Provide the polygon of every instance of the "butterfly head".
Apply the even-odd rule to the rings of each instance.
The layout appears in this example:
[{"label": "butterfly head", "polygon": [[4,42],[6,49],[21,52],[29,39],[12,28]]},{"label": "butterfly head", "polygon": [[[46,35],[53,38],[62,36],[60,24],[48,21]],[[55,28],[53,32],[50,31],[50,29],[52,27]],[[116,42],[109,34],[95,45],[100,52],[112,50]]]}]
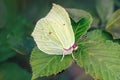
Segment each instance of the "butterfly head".
[{"label": "butterfly head", "polygon": [[64,53],[67,54],[71,54],[73,50],[77,50],[78,46],[75,44],[73,45],[67,49],[63,48],[64,49]]}]

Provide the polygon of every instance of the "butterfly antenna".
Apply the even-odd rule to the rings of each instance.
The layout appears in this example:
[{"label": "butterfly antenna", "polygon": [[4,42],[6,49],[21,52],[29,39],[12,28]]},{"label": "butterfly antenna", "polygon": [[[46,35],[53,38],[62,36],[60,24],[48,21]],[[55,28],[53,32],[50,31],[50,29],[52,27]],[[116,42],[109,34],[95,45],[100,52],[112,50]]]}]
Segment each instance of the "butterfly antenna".
[{"label": "butterfly antenna", "polygon": [[87,35],[83,35],[85,36],[82,36],[82,38],[80,37],[76,43],[78,44],[80,42],[86,39],[87,37]]}]

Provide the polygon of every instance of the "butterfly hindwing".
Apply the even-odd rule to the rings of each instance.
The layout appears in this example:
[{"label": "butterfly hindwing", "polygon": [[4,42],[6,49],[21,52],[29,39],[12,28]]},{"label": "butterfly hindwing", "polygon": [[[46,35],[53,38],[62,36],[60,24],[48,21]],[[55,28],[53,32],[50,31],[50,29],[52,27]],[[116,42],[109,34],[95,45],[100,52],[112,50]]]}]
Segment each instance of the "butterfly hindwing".
[{"label": "butterfly hindwing", "polygon": [[40,19],[37,23],[36,26],[32,35],[34,36],[34,39],[39,49],[44,52],[48,54],[62,54],[62,46],[60,42],[59,41],[59,40],[56,35],[54,31],[51,27],[50,22],[45,18]]}]

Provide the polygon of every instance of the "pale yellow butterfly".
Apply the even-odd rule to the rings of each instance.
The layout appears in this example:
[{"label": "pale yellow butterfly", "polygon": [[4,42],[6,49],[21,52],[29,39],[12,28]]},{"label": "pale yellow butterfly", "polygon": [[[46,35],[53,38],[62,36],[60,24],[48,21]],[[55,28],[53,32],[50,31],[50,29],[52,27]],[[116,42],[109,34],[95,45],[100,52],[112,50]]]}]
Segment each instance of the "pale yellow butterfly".
[{"label": "pale yellow butterfly", "polygon": [[62,60],[64,57],[64,55],[70,54],[74,51],[73,50],[77,48],[77,46],[75,44],[75,40],[74,33],[72,28],[70,19],[68,14],[64,8],[56,4],[53,4],[53,6],[51,10],[50,11],[47,16],[39,20],[36,25],[32,34],[33,37],[39,49],[47,54],[54,55],[63,55]]}]

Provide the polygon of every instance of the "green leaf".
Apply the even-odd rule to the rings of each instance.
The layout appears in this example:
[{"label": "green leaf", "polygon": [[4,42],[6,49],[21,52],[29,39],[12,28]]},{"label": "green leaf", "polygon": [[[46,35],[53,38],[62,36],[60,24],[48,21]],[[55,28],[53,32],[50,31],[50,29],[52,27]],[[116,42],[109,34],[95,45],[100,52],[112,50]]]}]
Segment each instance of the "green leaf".
[{"label": "green leaf", "polygon": [[120,9],[118,10],[114,13],[113,14],[107,24],[106,29],[109,33],[111,33],[114,39],[120,39]]},{"label": "green leaf", "polygon": [[81,18],[86,17],[91,17],[91,15],[87,12],[83,10],[79,9],[76,9],[68,8],[66,9],[69,15],[76,23],[80,21]]},{"label": "green leaf", "polygon": [[[92,41],[96,42],[97,41],[98,42],[108,40],[112,40],[112,36],[106,32],[101,30],[94,30],[92,31],[87,33],[87,39],[81,43],[85,42],[86,44],[86,41]],[[98,38],[99,38],[99,39],[98,40]]]},{"label": "green leaf", "polygon": [[90,14],[87,12],[83,10],[75,9],[67,9],[68,12],[71,18],[71,21],[73,28],[75,36],[75,40],[78,41],[78,39],[79,39],[84,35],[86,34],[88,29],[89,29],[92,22],[92,18]]},{"label": "green leaf", "polygon": [[93,17],[93,21],[91,25],[91,28],[98,28],[99,27],[100,19],[97,17]]},{"label": "green leaf", "polygon": [[103,23],[108,20],[108,18],[112,15],[114,8],[114,0],[97,0],[96,3],[96,8],[100,18],[101,18],[102,22]]},{"label": "green leaf", "polygon": [[86,17],[82,18],[79,22],[74,24],[76,26],[72,26],[74,27],[74,31],[75,37],[76,42],[79,41],[80,38],[87,33],[87,31],[90,27],[92,20],[92,18],[90,17]]},{"label": "green leaf", "polygon": [[72,59],[71,55],[66,55],[63,60],[62,62],[61,60],[62,56],[58,55],[51,55],[41,52],[38,48],[34,48],[32,53],[30,61],[32,68],[33,75],[32,78],[33,80],[39,77],[52,75],[53,74],[58,74],[56,73],[60,72],[65,69],[69,67],[72,63]]},{"label": "green leaf", "polygon": [[80,46],[82,46],[82,48],[80,48],[78,52],[79,54],[77,56],[77,64],[82,67],[85,68],[86,72],[93,76],[96,80],[98,79],[103,80],[120,80],[120,62],[119,64],[120,60],[120,45],[117,43],[111,42],[113,41],[109,40],[110,39],[106,37],[102,34],[106,34],[101,32],[104,32],[99,30],[98,30],[96,32],[96,30],[88,33],[88,38],[84,41],[80,43]]},{"label": "green leaf", "polygon": [[29,73],[25,70],[21,68],[16,64],[11,62],[4,62],[6,63],[1,63],[0,66],[0,80],[30,80],[31,78],[31,74]]}]

